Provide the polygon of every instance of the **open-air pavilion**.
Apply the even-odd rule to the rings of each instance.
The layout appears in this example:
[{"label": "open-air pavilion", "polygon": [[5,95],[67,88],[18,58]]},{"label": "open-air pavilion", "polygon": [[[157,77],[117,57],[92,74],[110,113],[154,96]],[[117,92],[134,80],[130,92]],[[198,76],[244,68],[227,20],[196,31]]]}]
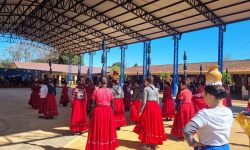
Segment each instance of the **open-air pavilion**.
[{"label": "open-air pavilion", "polygon": [[[140,42],[144,43],[143,60],[143,77],[149,76],[151,62],[150,56],[151,48],[150,44],[152,40],[168,36],[173,37],[174,43],[174,52],[173,73],[174,78],[173,91],[176,92],[178,79],[178,47],[182,35],[197,30],[213,27],[218,27],[218,63],[221,72],[223,69],[223,35],[226,30],[226,25],[229,24],[250,19],[250,0],[0,0],[0,41],[23,43],[30,44],[45,49],[70,54],[79,54],[79,68],[81,60],[83,54],[89,54],[89,76],[92,77],[93,59],[93,55],[95,51],[102,50],[103,54],[100,60],[103,64],[102,73],[106,75],[108,52],[110,48],[116,47],[120,47],[121,51],[121,82],[123,82],[124,76],[125,53],[129,44]],[[69,74],[71,74],[71,64],[68,65]],[[78,72],[79,77],[81,73],[80,68]]]},{"label": "open-air pavilion", "polygon": [[[150,41],[161,37],[172,36],[174,41],[174,59],[173,66],[174,78],[173,91],[176,91],[178,79],[178,45],[182,34],[193,31],[216,26],[218,29],[218,63],[221,72],[223,69],[223,33],[226,32],[226,24],[250,19],[250,2],[246,0],[154,0],[61,0],[4,0],[0,4],[1,40],[12,42],[23,42],[47,49],[70,54],[79,54],[79,62],[81,62],[81,54],[89,53],[89,76],[92,77],[93,57],[94,51],[103,50],[102,62],[103,64],[103,73],[106,74],[107,62],[107,52],[109,48],[120,46],[121,50],[121,82],[123,82],[124,74],[125,52],[128,44],[139,42],[144,42],[143,63],[143,74],[145,78],[150,72]],[[69,74],[71,68],[69,63]],[[81,73],[79,68],[79,74]]]}]

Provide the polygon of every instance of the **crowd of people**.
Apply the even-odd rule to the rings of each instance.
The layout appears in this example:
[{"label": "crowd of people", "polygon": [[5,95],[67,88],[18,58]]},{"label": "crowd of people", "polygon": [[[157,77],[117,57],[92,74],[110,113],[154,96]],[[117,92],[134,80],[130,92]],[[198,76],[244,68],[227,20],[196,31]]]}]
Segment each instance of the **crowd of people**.
[{"label": "crowd of people", "polygon": [[[72,91],[72,97],[69,99],[67,81],[63,84],[60,102],[65,108],[69,102],[72,109],[71,118],[69,125],[70,131],[77,134],[85,132],[89,132],[86,145],[87,150],[115,150],[119,145],[116,132],[120,128],[129,124],[135,124],[133,132],[137,134],[139,139],[145,145],[144,149],[157,149],[157,145],[162,145],[167,139],[167,135],[164,128],[163,121],[173,121],[173,125],[170,134],[181,140],[186,139],[189,145],[200,150],[221,149],[225,150],[229,149],[228,142],[233,119],[232,112],[228,107],[232,106],[230,94],[226,87],[221,81],[222,76],[218,70],[218,68],[213,66],[206,75],[206,82],[201,81],[195,88],[189,84],[186,80],[180,81],[177,95],[175,99],[173,98],[171,81],[165,79],[162,103],[162,109],[160,104],[159,91],[154,84],[154,79],[151,75],[145,79],[143,84],[138,80],[125,82],[123,87],[120,86],[119,80],[116,76],[110,82],[104,77],[100,78],[98,84],[93,84],[92,80],[87,77],[78,82],[76,87]],[[51,80],[46,81],[40,80],[32,86],[32,91],[29,103],[34,109],[38,109],[39,118],[51,119],[58,115],[57,105],[55,97],[56,93],[55,86]],[[198,134],[199,141],[194,140],[193,135]],[[130,111],[129,119],[127,120],[125,112]]]}]

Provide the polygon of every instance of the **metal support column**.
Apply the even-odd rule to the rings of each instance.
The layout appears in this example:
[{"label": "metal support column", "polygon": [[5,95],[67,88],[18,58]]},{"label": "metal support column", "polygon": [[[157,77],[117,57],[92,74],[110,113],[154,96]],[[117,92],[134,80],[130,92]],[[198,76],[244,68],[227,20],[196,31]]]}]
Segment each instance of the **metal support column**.
[{"label": "metal support column", "polygon": [[104,35],[103,37],[102,44],[102,48],[103,52],[101,62],[103,64],[101,74],[102,77],[106,77],[107,67],[107,54],[106,43],[106,39]]},{"label": "metal support column", "polygon": [[173,69],[173,95],[176,96],[178,88],[178,56],[179,40],[181,39],[181,35],[179,34],[174,36],[173,35],[174,43],[174,62],[173,66],[174,64]]},{"label": "metal support column", "polygon": [[89,62],[88,75],[90,79],[92,79],[92,75],[93,65],[93,52],[89,52]]},{"label": "metal support column", "polygon": [[101,64],[102,63],[103,64],[102,69],[102,74],[101,72],[102,77],[106,77],[107,71],[107,51],[108,53],[109,49],[103,49],[102,60]]},{"label": "metal support column", "polygon": [[184,64],[183,68],[184,72],[184,80],[188,79],[187,78],[187,63],[186,65],[187,58],[186,51],[184,51],[184,57],[183,55]]},{"label": "metal support column", "polygon": [[144,44],[143,59],[143,79],[144,79],[150,75],[150,68],[151,60],[150,55],[151,51],[151,47],[150,45],[151,41],[145,41]]},{"label": "metal support column", "polygon": [[224,33],[226,30],[226,25],[221,25],[217,28],[219,28],[219,37],[218,41],[219,39],[218,44],[218,61],[219,71],[222,72],[223,72],[223,41]]},{"label": "metal support column", "polygon": [[77,81],[80,81],[81,79],[81,70],[82,60],[83,54],[79,54],[78,57],[78,72]]},{"label": "metal support column", "polygon": [[121,60],[120,75],[120,85],[123,86],[124,84],[124,80],[125,76],[124,76],[125,62],[125,50],[127,49],[127,45],[122,45],[121,47],[120,45],[121,51]]},{"label": "metal support column", "polygon": [[69,55],[68,70],[68,81],[70,85],[70,81],[72,81],[72,75],[71,71],[72,73],[71,67],[72,69],[72,52],[70,52]]}]

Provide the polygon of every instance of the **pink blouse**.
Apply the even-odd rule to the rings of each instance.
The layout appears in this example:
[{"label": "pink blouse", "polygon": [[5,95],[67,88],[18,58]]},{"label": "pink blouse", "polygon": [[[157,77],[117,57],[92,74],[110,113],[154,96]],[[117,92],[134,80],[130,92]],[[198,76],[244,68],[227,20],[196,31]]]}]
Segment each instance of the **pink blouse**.
[{"label": "pink blouse", "polygon": [[192,97],[192,93],[189,89],[185,89],[181,91],[180,92],[178,96],[178,99],[182,100],[182,103],[193,103],[191,101]]},{"label": "pink blouse", "polygon": [[100,89],[96,89],[93,93],[92,98],[95,102],[96,101],[97,106],[109,106],[111,105],[110,102],[113,98],[114,100],[114,97],[112,91],[108,88],[98,88]]}]

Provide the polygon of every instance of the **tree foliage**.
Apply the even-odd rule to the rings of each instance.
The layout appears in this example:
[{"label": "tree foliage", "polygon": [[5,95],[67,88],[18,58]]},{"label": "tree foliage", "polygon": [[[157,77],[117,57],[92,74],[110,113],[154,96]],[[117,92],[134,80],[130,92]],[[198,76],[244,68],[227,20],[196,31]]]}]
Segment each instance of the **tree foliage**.
[{"label": "tree foliage", "polygon": [[222,82],[228,84],[232,84],[233,82],[233,81],[232,77],[230,73],[226,73],[225,69],[222,73]]},{"label": "tree foliage", "polygon": [[136,62],[133,66],[133,67],[137,67],[138,65]]},{"label": "tree foliage", "polygon": [[0,68],[10,68],[12,63],[10,60],[1,60],[0,63]]},{"label": "tree foliage", "polygon": [[165,72],[159,71],[158,75],[162,81],[168,76],[171,75],[169,73]]},{"label": "tree foliage", "polygon": [[113,71],[118,71],[119,72],[121,67],[121,63],[120,62],[116,62],[114,63],[110,66],[109,67],[113,73]]},{"label": "tree foliage", "polygon": [[[20,43],[22,44],[17,44],[13,46],[10,46],[5,49],[5,51],[9,54],[11,62],[18,61],[23,61],[27,62],[29,61],[43,63],[48,63],[48,62],[50,59],[52,63],[61,64],[68,64],[70,59],[69,54],[65,54],[54,51],[50,51],[38,48],[33,46],[27,45]],[[78,55],[72,55],[72,63],[73,65],[77,65],[78,63]],[[83,56],[82,59],[82,65],[84,65],[83,60]]]}]

